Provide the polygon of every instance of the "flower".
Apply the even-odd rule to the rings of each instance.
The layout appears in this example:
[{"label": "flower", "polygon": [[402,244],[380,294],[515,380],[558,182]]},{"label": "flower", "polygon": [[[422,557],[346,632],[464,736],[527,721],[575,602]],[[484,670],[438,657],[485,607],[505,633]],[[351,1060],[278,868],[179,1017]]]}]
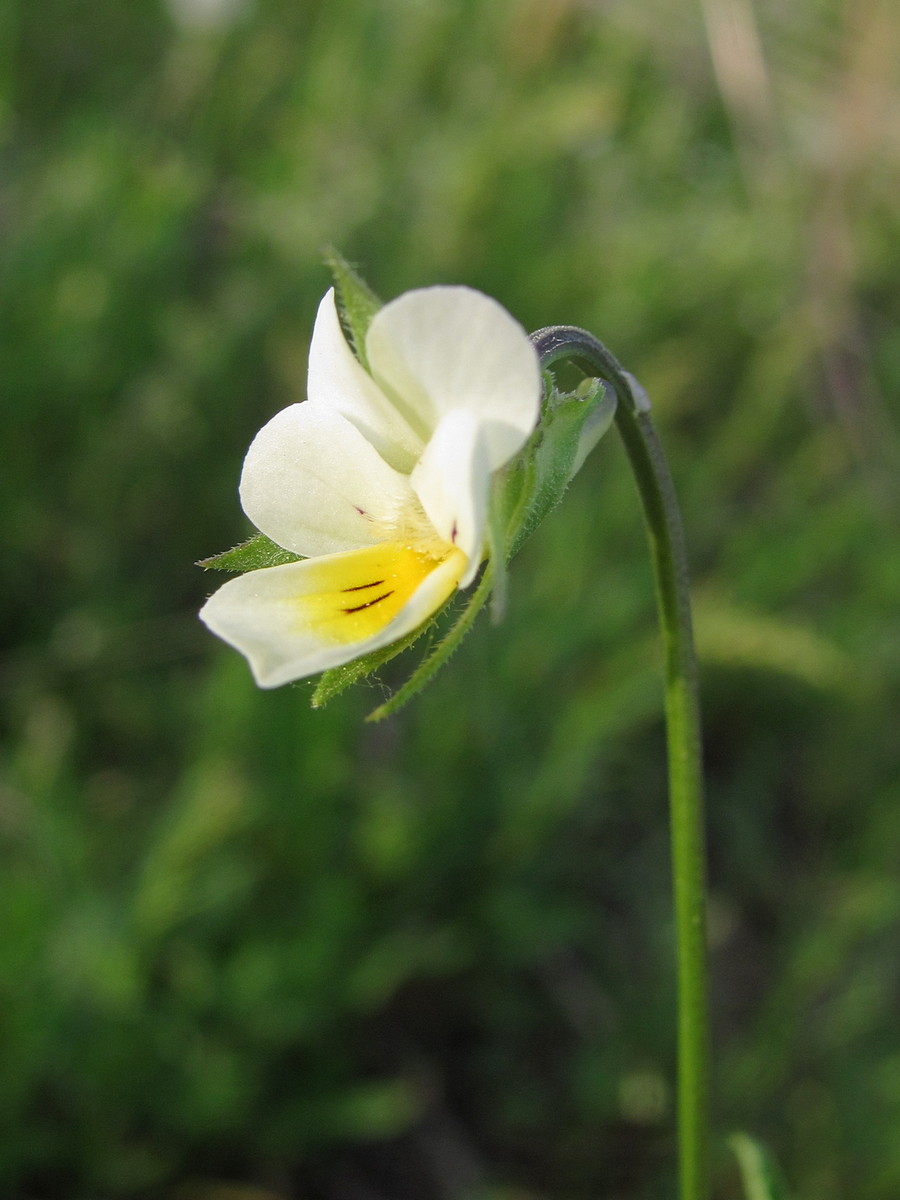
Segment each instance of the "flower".
[{"label": "flower", "polygon": [[317,673],[392,644],[423,625],[455,591],[471,585],[484,558],[491,476],[521,451],[537,423],[542,385],[538,356],[524,329],[494,300],[470,288],[442,286],[406,292],[374,314],[365,337],[366,371],[344,338],[332,289],[320,304],[310,348],[307,400],[282,409],[256,436],[245,458],[240,485],[242,507],[261,533],[303,560],[250,571],[227,582],[206,602],[199,616],[213,632],[246,656],[258,685],[270,688]]}]

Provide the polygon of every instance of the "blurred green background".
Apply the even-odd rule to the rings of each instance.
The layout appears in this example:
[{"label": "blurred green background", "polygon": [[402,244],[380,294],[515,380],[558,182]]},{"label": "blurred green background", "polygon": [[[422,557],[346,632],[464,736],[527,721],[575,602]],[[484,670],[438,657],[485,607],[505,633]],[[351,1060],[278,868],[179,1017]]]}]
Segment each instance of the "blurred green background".
[{"label": "blurred green background", "polygon": [[[0,226],[2,230],[2,756],[0,760],[0,1194],[19,1200],[161,1197],[183,1200],[649,1200],[673,1196],[673,975],[659,661],[641,516],[614,432],[514,565],[506,623],[483,622],[420,701],[380,727],[361,722],[383,693],[371,685],[312,713],[308,686],[257,692],[242,659],[206,634],[194,614],[216,581],[191,564],[248,535],[235,492],[244,449],[269,415],[302,396],[314,307],[329,283],[319,249],[337,244],[385,298],[430,282],[464,282],[493,294],[529,328],[565,321],[595,330],[650,390],[684,507],[695,580],[707,735],[718,1129],[748,1128],[771,1144],[798,1200],[895,1200],[900,1193],[900,582],[898,408],[900,389],[900,11],[892,0],[482,0],[8,0],[0,10]],[[739,1195],[723,1153],[718,1196]]]}]

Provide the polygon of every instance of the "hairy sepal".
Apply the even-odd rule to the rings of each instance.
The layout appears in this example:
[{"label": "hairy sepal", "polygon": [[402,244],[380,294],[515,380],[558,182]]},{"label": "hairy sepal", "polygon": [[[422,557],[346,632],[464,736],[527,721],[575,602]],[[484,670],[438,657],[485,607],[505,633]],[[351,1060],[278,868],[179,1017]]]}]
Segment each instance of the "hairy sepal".
[{"label": "hairy sepal", "polygon": [[559,502],[584,459],[612,422],[616,404],[615,396],[599,379],[586,380],[572,392],[561,392],[551,385],[537,429],[522,453],[500,476],[495,491],[495,504],[505,525],[506,559],[510,559],[518,550],[524,541]]},{"label": "hairy sepal", "polygon": [[369,369],[365,345],[366,334],[373,317],[383,306],[381,301],[354,269],[335,249],[330,248],[325,251],[324,257],[334,279],[336,305],[343,330],[356,357],[365,369]]},{"label": "hairy sepal", "polygon": [[440,640],[432,647],[407,681],[382,704],[372,711],[365,719],[370,722],[377,722],[397,712],[425,687],[449,659],[473,624],[476,616],[486,602],[492,590],[493,582],[491,563],[489,561],[477,586],[467,599],[453,624]]},{"label": "hairy sepal", "polygon": [[432,618],[396,642],[379,650],[361,656],[337,667],[324,671],[321,675],[312,696],[311,703],[313,708],[320,708],[355,684],[371,675],[411,646],[434,626],[436,618]]},{"label": "hairy sepal", "polygon": [[199,561],[197,565],[205,569],[217,570],[241,573],[300,561],[302,556],[283,548],[262,533],[258,533],[246,541],[227,551]]}]

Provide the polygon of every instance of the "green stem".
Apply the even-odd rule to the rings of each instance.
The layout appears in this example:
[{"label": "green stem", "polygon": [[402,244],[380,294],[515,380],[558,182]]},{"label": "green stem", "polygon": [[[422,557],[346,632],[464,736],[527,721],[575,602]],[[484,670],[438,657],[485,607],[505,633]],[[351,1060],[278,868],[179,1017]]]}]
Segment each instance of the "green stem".
[{"label": "green stem", "polygon": [[581,329],[558,325],[531,335],[544,368],[564,358],[613,388],[617,397],[616,422],[623,440],[642,501],[655,577],[657,605],[665,656],[665,694],[678,987],[678,1115],[680,1200],[709,1200],[709,1015],[706,943],[706,884],[701,741],[696,662],[693,643],[687,563],[681,521],[671,476],[649,415],[649,403],[641,388],[597,339]]}]

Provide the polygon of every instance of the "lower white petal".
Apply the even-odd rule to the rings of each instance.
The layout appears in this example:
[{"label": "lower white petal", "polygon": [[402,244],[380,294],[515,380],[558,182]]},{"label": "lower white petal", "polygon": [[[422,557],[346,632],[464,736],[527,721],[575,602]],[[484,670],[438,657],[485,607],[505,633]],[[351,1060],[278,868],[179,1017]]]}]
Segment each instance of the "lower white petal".
[{"label": "lower white petal", "polygon": [[317,673],[393,643],[425,622],[456,589],[467,561],[460,550],[447,546],[439,558],[394,541],[361,550],[249,572],[225,583],[205,604],[199,615],[209,629],[246,656],[258,685],[270,688]]},{"label": "lower white petal", "polygon": [[407,477],[389,467],[362,434],[338,411],[304,401],[280,411],[258,433],[245,457],[240,486],[241,502],[248,517],[266,535],[285,548],[307,557],[349,551],[387,539],[413,501]]},{"label": "lower white petal", "polygon": [[491,474],[483,427],[476,417],[468,411],[456,410],[443,417],[409,480],[429,519],[442,539],[457,547],[465,554],[468,562],[459,585],[464,588],[472,581],[481,563]]}]

